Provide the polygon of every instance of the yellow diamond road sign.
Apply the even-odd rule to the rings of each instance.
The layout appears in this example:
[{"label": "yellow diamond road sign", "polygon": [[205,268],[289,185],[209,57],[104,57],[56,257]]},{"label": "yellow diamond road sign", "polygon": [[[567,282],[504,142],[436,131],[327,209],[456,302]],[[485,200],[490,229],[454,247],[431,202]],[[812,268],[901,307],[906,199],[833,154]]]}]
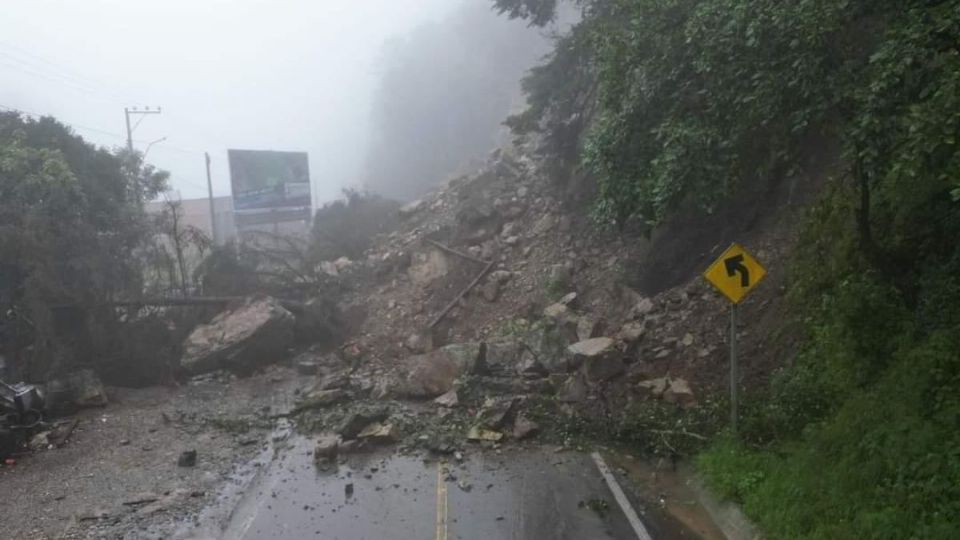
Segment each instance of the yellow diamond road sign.
[{"label": "yellow diamond road sign", "polygon": [[766,275],[766,270],[745,248],[738,244],[734,243],[705,271],[704,277],[733,303],[738,304],[753,290]]}]

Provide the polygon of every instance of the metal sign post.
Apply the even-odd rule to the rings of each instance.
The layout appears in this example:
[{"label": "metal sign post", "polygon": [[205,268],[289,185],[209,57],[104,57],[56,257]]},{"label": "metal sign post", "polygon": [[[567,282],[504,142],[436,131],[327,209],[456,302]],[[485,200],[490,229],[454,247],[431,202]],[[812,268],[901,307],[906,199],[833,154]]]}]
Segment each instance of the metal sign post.
[{"label": "metal sign post", "polygon": [[738,431],[739,375],[737,353],[737,328],[738,306],[766,275],[766,269],[744,248],[738,244],[733,244],[704,272],[704,278],[710,283],[731,302],[730,328],[729,332],[730,352],[730,428],[735,435]]},{"label": "metal sign post", "polygon": [[730,328],[730,403],[731,408],[730,415],[730,424],[732,432],[736,435],[738,431],[738,378],[737,349],[736,345],[737,339],[737,317],[738,305],[734,303],[731,307]]}]

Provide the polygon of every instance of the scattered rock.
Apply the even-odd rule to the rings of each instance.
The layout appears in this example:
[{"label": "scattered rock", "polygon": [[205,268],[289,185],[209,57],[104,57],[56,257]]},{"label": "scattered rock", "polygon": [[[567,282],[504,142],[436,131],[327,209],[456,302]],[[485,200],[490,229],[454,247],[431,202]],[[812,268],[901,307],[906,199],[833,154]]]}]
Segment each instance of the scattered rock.
[{"label": "scattered rock", "polygon": [[572,308],[577,306],[576,305],[578,297],[578,293],[574,292],[570,292],[562,297],[558,302],[558,303]]},{"label": "scattered rock", "polygon": [[255,367],[281,359],[293,338],[294,316],[271,297],[246,299],[241,305],[226,310],[215,317],[210,323],[198,326],[188,337],[184,343],[184,353],[180,365],[188,372],[193,374],[209,372],[217,369],[226,368],[247,372]]},{"label": "scattered rock", "polygon": [[556,223],[556,219],[553,214],[548,213],[540,217],[534,225],[531,231],[532,236],[540,236],[548,232],[554,228]]},{"label": "scattered rock", "polygon": [[406,363],[407,371],[405,380],[401,383],[397,394],[411,398],[432,398],[452,390],[455,380],[462,375],[482,373],[485,369],[486,347],[485,343],[467,343],[446,346],[426,354],[409,358]]},{"label": "scattered rock", "polygon": [[368,426],[373,423],[382,422],[389,416],[389,412],[384,408],[360,412],[355,412],[347,416],[343,421],[337,431],[343,441],[354,439]]},{"label": "scattered rock", "polygon": [[548,306],[542,311],[545,318],[560,322],[565,322],[571,319],[573,315],[567,305],[558,302]]},{"label": "scattered rock", "polygon": [[50,431],[38,433],[31,437],[29,443],[29,448],[34,451],[39,451],[47,449],[51,444],[49,440]]},{"label": "scattered rock", "polygon": [[498,300],[500,293],[501,286],[500,282],[489,278],[488,281],[481,286],[480,289],[481,296],[488,302],[492,303]]},{"label": "scattered rock", "polygon": [[406,348],[415,353],[420,354],[426,353],[428,351],[432,348],[432,339],[428,332],[421,333],[417,332],[410,335],[407,339],[404,344]]},{"label": "scattered rock", "polygon": [[683,336],[680,342],[684,347],[688,347],[694,344],[694,337],[692,334],[688,333]]},{"label": "scattered rock", "polygon": [[339,370],[328,373],[321,378],[311,390],[315,391],[322,390],[345,389],[349,388],[351,382],[348,370]]},{"label": "scattered rock", "polygon": [[572,273],[571,268],[563,264],[554,264],[549,268],[548,275],[548,283],[555,284],[558,286],[567,286],[570,282],[572,278]]},{"label": "scattered rock", "polygon": [[178,466],[183,467],[192,467],[196,465],[197,457],[197,450],[188,450],[182,452],[179,457],[177,462]]},{"label": "scattered rock", "polygon": [[332,277],[338,277],[339,273],[337,268],[333,261],[322,261],[319,265],[321,271],[325,274]]},{"label": "scattered rock", "polygon": [[425,253],[418,253],[413,256],[413,260],[407,271],[410,278],[414,283],[423,286],[427,285],[444,276],[449,272],[449,261],[442,251],[438,249],[432,248]]},{"label": "scattered rock", "polygon": [[474,426],[469,431],[466,438],[471,441],[486,441],[499,442],[503,437],[503,433],[498,432],[482,428],[478,426]]},{"label": "scattered rock", "polygon": [[577,324],[577,336],[581,341],[601,337],[603,332],[603,322],[600,318],[592,316],[581,316]]},{"label": "scattered rock", "polygon": [[631,318],[641,318],[646,315],[652,312],[655,306],[652,300],[648,298],[642,298],[631,310]]},{"label": "scattered rock", "polygon": [[569,362],[567,348],[571,337],[576,338],[571,332],[568,324],[555,324],[551,325],[538,325],[525,339],[525,344],[529,347],[530,351],[550,373],[555,373],[572,371],[573,369]]},{"label": "scattered rock", "polygon": [[596,382],[606,380],[623,372],[625,367],[616,346],[615,340],[607,337],[601,337],[581,341],[566,348],[571,358],[570,363],[575,369],[582,365],[589,380]]},{"label": "scattered rock", "polygon": [[383,424],[376,422],[365,427],[357,436],[358,439],[367,440],[374,443],[383,444],[390,444],[399,441],[399,433],[393,424]]},{"label": "scattered rock", "polygon": [[655,398],[660,398],[666,390],[669,383],[668,378],[664,377],[642,381],[637,384],[638,390],[642,393],[646,393]]},{"label": "scattered rock", "polygon": [[337,456],[340,444],[340,438],[334,434],[326,434],[319,437],[314,450],[314,458],[317,463],[325,463],[334,460]]},{"label": "scattered rock", "polygon": [[515,440],[522,440],[536,433],[539,429],[539,425],[522,414],[519,414],[515,420],[512,435]]},{"label": "scattered rock", "polygon": [[327,407],[346,400],[349,395],[345,390],[339,389],[312,389],[307,392],[303,393],[298,403],[292,412],[294,414],[307,410]]},{"label": "scattered rock", "polygon": [[489,275],[489,279],[497,282],[500,284],[504,284],[510,281],[514,274],[512,272],[505,270],[498,270],[493,272]]},{"label": "scattered rock", "polygon": [[408,218],[417,213],[423,208],[425,204],[424,200],[420,199],[409,203],[401,207],[398,212],[400,216],[404,218]]},{"label": "scattered rock", "polygon": [[514,398],[487,398],[478,412],[476,418],[478,427],[499,431],[504,429],[511,421],[518,403],[520,399]]},{"label": "scattered rock", "polygon": [[458,393],[456,389],[453,389],[435,399],[434,398],[434,403],[443,407],[451,408],[456,407],[459,403]]},{"label": "scattered rock", "polygon": [[521,358],[521,360],[517,368],[517,372],[522,376],[527,377],[542,377],[547,375],[548,371],[542,363],[531,353],[528,350]]},{"label": "scattered rock", "polygon": [[696,406],[697,402],[693,392],[688,382],[680,377],[674,379],[670,379],[669,383],[662,396],[664,401],[677,404],[685,408]]}]

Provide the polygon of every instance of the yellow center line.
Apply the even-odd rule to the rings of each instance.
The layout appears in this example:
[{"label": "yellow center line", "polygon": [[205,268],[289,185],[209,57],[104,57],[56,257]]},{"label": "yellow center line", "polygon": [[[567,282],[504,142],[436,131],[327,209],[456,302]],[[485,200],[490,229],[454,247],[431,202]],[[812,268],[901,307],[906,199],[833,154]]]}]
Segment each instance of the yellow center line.
[{"label": "yellow center line", "polygon": [[437,470],[437,501],[436,524],[436,540],[448,540],[447,522],[448,516],[448,507],[447,488],[444,471],[444,466],[438,463]]}]

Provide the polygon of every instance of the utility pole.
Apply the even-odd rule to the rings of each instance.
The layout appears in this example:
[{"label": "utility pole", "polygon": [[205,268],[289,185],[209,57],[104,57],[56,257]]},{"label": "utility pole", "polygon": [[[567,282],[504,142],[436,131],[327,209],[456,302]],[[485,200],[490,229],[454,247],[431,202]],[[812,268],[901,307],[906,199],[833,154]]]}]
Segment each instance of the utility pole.
[{"label": "utility pole", "polygon": [[[127,144],[128,158],[132,172],[136,161],[134,158],[133,133],[146,116],[152,114],[161,114],[161,108],[151,109],[148,106],[143,109],[124,107],[127,138]],[[143,196],[139,180],[135,178],[130,178],[134,187],[136,200],[138,204],[142,203]],[[140,119],[131,127],[131,114],[140,115]]]},{"label": "utility pole", "polygon": [[212,241],[215,246],[217,242],[217,226],[214,200],[211,175],[211,161],[209,153],[205,152],[206,171],[208,188],[208,196],[210,211]]},{"label": "utility pole", "polygon": [[[125,106],[124,110],[127,136],[127,149],[132,155],[134,148],[132,134],[146,115],[155,114],[161,114],[161,108],[152,109],[146,106],[143,110],[136,107],[129,108]],[[135,125],[131,126],[131,121],[130,117],[135,114],[142,116]]]}]

